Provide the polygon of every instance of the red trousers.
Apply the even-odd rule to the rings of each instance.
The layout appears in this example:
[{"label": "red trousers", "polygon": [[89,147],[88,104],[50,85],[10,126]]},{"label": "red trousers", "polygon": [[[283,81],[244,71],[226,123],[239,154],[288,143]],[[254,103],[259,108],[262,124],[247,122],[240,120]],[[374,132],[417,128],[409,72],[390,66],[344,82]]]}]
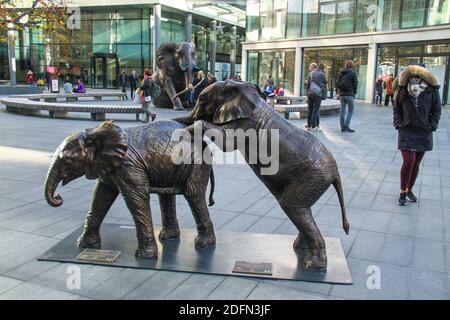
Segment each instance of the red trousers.
[{"label": "red trousers", "polygon": [[409,190],[413,188],[415,182],[419,172],[420,163],[424,156],[425,152],[401,151],[403,162],[400,173],[401,190],[409,189]]}]

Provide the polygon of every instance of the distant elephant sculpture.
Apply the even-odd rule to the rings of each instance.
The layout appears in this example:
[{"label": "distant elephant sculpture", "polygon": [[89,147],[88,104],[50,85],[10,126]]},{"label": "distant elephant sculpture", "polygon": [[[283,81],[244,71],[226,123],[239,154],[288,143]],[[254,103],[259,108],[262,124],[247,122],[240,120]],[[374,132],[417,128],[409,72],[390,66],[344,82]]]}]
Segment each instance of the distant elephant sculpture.
[{"label": "distant elephant sculpture", "polygon": [[193,82],[194,72],[199,70],[197,64],[197,55],[194,43],[183,42],[178,44],[174,43],[165,43],[160,46],[156,52],[155,61],[158,69],[153,77],[155,83],[159,85],[161,89],[161,93],[153,99],[153,104],[157,107],[165,108],[172,105],[175,110],[182,110],[187,106],[186,95],[184,93]]},{"label": "distant elephant sculpture", "polygon": [[[172,154],[179,151],[187,141],[175,141],[172,136],[174,131],[180,129],[184,130],[185,126],[175,121],[161,121],[146,125],[124,129],[109,120],[92,129],[87,129],[69,136],[58,147],[49,168],[45,184],[45,197],[49,205],[56,207],[62,206],[63,200],[60,195],[54,195],[58,185],[62,180],[62,185],[66,185],[73,180],[84,175],[89,179],[97,179],[93,199],[85,220],[84,230],[78,241],[79,247],[94,248],[101,248],[100,225],[120,192],[135,222],[138,245],[136,258],[151,258],[157,256],[158,249],[154,235],[149,199],[151,193],[158,193],[162,219],[162,229],[159,235],[160,240],[179,239],[180,232],[176,216],[175,195],[182,194],[186,199],[192,211],[197,227],[198,234],[195,240],[196,247],[206,247],[215,245],[216,240],[205,197],[208,181],[211,177],[211,188],[208,205],[213,205],[214,178],[211,164],[199,161],[194,164],[175,164],[171,159]],[[206,144],[202,144],[202,152],[210,152]],[[192,150],[193,157],[197,154],[194,146]]]},{"label": "distant elephant sculpture", "polygon": [[[349,225],[346,216],[341,180],[336,162],[332,155],[320,141],[312,134],[297,127],[283,118],[269,106],[255,86],[249,83],[227,80],[212,84],[200,94],[197,103],[189,116],[175,120],[191,126],[190,131],[197,126],[204,132],[209,129],[216,129],[224,138],[214,141],[222,151],[234,151],[237,147],[236,141],[230,141],[226,144],[217,141],[226,142],[231,130],[241,129],[245,132],[249,130],[256,130],[259,134],[265,129],[270,140],[272,130],[278,130],[279,138],[279,163],[278,171],[271,175],[261,175],[261,169],[265,166],[258,153],[256,163],[249,162],[249,140],[245,144],[245,150],[239,150],[251,168],[275,197],[284,211],[300,232],[293,244],[294,250],[306,250],[307,254],[303,262],[306,269],[326,269],[327,265],[326,244],[314,220],[311,208],[332,183],[336,191],[340,202],[344,232],[349,233]],[[261,142],[261,136],[257,135],[258,146]]]}]

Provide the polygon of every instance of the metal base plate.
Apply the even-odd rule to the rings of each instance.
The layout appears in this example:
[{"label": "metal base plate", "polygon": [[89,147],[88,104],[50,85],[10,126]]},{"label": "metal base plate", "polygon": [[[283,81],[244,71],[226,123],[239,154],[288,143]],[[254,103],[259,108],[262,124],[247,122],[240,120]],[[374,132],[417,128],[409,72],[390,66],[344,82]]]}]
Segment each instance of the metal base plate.
[{"label": "metal base plate", "polygon": [[[352,278],[340,240],[336,238],[325,238],[327,250],[328,266],[327,271],[309,271],[304,269],[303,264],[304,255],[295,253],[292,247],[295,235],[262,234],[242,232],[216,231],[217,244],[213,248],[195,249],[194,240],[197,234],[195,229],[181,229],[181,236],[179,240],[165,241],[157,241],[159,249],[159,256],[155,259],[143,260],[135,258],[134,254],[137,247],[136,235],[134,226],[128,226],[112,224],[103,224],[101,228],[102,242],[102,249],[120,251],[120,255],[112,262],[85,260],[76,259],[85,249],[76,247],[76,240],[82,232],[82,227],[73,232],[41,256],[38,260],[89,264],[120,267],[201,273],[278,279],[299,280],[317,282],[343,284],[352,284]],[[262,266],[273,268],[268,272],[253,272]],[[241,269],[244,265],[244,273],[236,272],[236,262]],[[160,227],[155,227],[155,234],[159,234]]]}]

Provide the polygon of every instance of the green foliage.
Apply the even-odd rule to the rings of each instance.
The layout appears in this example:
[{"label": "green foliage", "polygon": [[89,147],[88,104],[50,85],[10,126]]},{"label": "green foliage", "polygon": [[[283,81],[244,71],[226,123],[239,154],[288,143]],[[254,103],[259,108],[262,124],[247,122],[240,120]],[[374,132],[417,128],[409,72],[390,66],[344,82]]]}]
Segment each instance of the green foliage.
[{"label": "green foliage", "polygon": [[0,43],[8,41],[8,31],[11,26],[15,30],[22,30],[27,27],[30,27],[36,30],[40,30],[46,38],[48,37],[52,37],[58,29],[65,27],[67,16],[66,11],[68,0],[33,0],[30,5],[26,6],[22,0],[0,0]]}]

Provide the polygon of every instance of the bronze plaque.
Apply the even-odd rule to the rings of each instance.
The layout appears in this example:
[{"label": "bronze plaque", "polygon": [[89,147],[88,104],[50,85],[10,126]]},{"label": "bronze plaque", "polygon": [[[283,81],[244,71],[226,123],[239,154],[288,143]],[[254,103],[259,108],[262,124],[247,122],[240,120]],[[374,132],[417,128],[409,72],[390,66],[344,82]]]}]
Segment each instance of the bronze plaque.
[{"label": "bronze plaque", "polygon": [[101,262],[114,262],[119,256],[121,252],[121,251],[112,250],[90,249],[86,249],[75,258],[78,260],[85,260]]},{"label": "bronze plaque", "polygon": [[235,273],[257,274],[264,275],[272,275],[273,270],[272,263],[251,262],[245,261],[236,261],[232,272]]}]

